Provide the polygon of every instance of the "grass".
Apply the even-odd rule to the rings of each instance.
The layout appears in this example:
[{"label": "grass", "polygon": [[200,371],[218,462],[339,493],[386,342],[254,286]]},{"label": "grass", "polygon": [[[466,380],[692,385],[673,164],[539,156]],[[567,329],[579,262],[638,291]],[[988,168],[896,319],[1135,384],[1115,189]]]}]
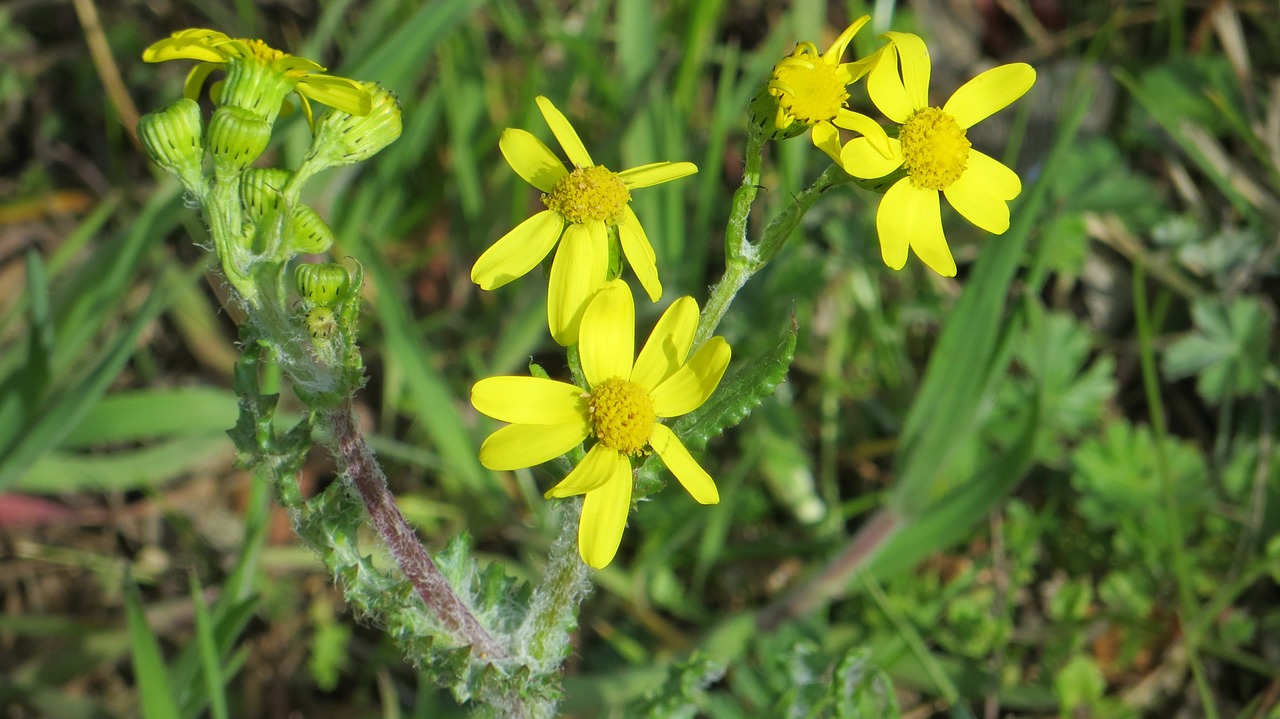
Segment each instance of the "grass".
[{"label": "grass", "polygon": [[[370,163],[322,175],[306,193],[368,276],[361,337],[369,379],[359,408],[402,506],[432,550],[462,531],[513,576],[535,577],[549,547],[545,474],[483,470],[476,451],[493,426],[465,401],[480,376],[524,372],[531,358],[562,377],[566,361],[546,336],[543,274],[485,293],[468,281],[473,259],[540,204],[496,148],[502,129],[521,126],[550,141],[532,98],[550,96],[574,122],[597,161],[615,169],[666,158],[696,161],[699,175],[638,193],[633,204],[654,243],[668,301],[685,293],[702,301],[723,268],[723,226],[741,174],[746,108],[774,63],[802,37],[824,46],[851,16],[865,11],[930,39],[937,99],[994,62],[1031,61],[1040,74],[1032,96],[973,131],[975,145],[1016,165],[1025,183],[1008,233],[993,238],[947,216],[960,277],[940,279],[914,261],[897,274],[881,264],[870,193],[842,188],[824,196],[775,260],[743,289],[722,326],[739,364],[769,353],[794,320],[798,346],[788,380],[737,428],[710,442],[703,456],[724,497],[717,507],[698,507],[674,487],[653,495],[631,519],[618,560],[595,576],[567,669],[564,710],[574,716],[759,716],[804,707],[827,714],[888,691],[904,716],[1273,717],[1280,707],[1280,470],[1275,459],[1275,242],[1280,192],[1278,11],[1269,5],[1182,3],[1062,4],[1059,16],[1016,1],[1000,19],[948,18],[905,3],[564,2],[347,0],[302,10],[290,4],[101,5],[100,34],[69,6],[15,5],[0,12],[0,409],[0,703],[11,716],[464,716],[466,710],[405,664],[387,638],[349,614],[317,559],[301,549],[265,488],[237,468],[224,432],[235,420],[231,378],[237,318],[204,250],[207,234],[174,185],[151,171],[120,118],[161,107],[179,95],[185,67],[142,64],[140,50],[167,31],[196,25],[254,37],[395,90],[405,110],[404,136]],[[758,228],[825,169],[807,138],[769,144],[753,226]],[[295,117],[271,152],[283,165],[306,151],[307,126]],[[315,451],[301,473],[308,492],[332,482],[331,462]],[[762,611],[781,618],[769,633],[755,630]],[[102,88],[114,70],[129,95]],[[656,320],[658,307],[640,306],[640,326]],[[284,387],[283,413],[302,411]]]}]

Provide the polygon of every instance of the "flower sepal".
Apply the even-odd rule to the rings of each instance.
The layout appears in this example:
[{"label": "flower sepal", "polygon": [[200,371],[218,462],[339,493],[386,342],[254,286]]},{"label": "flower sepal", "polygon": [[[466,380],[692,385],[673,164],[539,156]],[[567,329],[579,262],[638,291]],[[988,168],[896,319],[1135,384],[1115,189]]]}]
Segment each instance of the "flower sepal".
[{"label": "flower sepal", "polygon": [[750,121],[753,128],[768,139],[779,141],[797,137],[809,130],[809,126],[804,124],[784,119],[785,125],[780,128],[777,121],[780,115],[779,110],[779,99],[771,91],[767,82],[761,88],[750,104],[749,109]]}]

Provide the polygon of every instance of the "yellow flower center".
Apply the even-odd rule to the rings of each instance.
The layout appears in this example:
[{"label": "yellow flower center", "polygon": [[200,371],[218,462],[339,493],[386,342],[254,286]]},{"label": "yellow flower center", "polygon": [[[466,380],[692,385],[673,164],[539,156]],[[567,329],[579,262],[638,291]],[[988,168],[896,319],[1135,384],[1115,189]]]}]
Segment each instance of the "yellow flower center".
[{"label": "yellow flower center", "polygon": [[604,446],[626,455],[639,455],[647,445],[657,419],[651,398],[641,386],[633,382],[619,378],[613,378],[597,384],[588,395],[588,410],[594,436]]},{"label": "yellow flower center", "polygon": [[604,167],[598,165],[584,168],[576,168],[557,183],[550,193],[544,193],[541,198],[547,208],[560,214],[572,223],[583,224],[591,220],[599,220],[613,226],[621,220],[625,206],[629,203],[631,196],[620,176]]},{"label": "yellow flower center", "polygon": [[929,107],[917,111],[901,128],[899,137],[904,158],[903,166],[916,186],[943,191],[964,174],[971,144],[966,137],[966,132],[951,115],[938,108]]},{"label": "yellow flower center", "polygon": [[769,85],[770,94],[778,98],[778,103],[785,112],[806,125],[834,119],[849,97],[846,86],[837,73],[837,66],[825,63],[812,44],[804,43],[798,46],[792,56],[775,66]]},{"label": "yellow flower center", "polygon": [[263,61],[268,64],[286,57],[286,53],[271,47],[260,39],[245,39],[242,40],[249,52],[253,57]]}]

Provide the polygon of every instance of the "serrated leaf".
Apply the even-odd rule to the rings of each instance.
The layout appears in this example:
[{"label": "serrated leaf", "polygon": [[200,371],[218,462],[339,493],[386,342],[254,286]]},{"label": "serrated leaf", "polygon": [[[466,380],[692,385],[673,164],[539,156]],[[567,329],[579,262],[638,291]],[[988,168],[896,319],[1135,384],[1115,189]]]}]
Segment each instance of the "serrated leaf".
[{"label": "serrated leaf", "polygon": [[1225,304],[1214,298],[1199,299],[1192,305],[1193,332],[1175,342],[1164,352],[1163,363],[1166,374],[1175,379],[1197,374],[1197,391],[1209,402],[1220,402],[1228,398],[1252,395],[1262,390],[1268,354],[1270,319],[1268,312],[1255,298],[1245,297]]},{"label": "serrated leaf", "polygon": [[797,337],[797,326],[793,320],[784,331],[778,341],[764,354],[741,366],[728,378],[724,380],[708,402],[698,409],[678,420],[672,428],[690,451],[698,451],[705,447],[710,438],[720,435],[724,430],[741,422],[755,407],[772,394],[779,383],[784,379],[794,357]]}]

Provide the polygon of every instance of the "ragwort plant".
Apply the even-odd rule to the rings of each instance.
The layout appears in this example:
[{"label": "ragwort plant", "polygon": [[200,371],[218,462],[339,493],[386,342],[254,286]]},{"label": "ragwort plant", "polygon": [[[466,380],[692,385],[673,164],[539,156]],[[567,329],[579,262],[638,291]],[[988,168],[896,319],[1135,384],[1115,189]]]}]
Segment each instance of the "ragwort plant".
[{"label": "ragwort plant", "polygon": [[[270,483],[303,540],[321,556],[354,608],[389,633],[408,658],[463,701],[508,716],[551,716],[561,696],[560,674],[592,571],[614,562],[625,526],[638,501],[664,487],[665,467],[699,505],[720,501],[714,477],[693,455],[749,412],[781,382],[796,348],[794,327],[767,354],[731,365],[732,349],[715,331],[743,284],[778,255],[807,211],[830,189],[845,185],[883,194],[876,221],[884,262],[900,270],[911,251],[939,275],[957,273],[940,224],[940,196],[976,225],[998,235],[1009,227],[1008,205],[1022,187],[1014,172],[970,146],[965,130],[1024,95],[1036,76],[1026,64],[1004,65],[977,76],[939,108],[928,105],[929,59],[924,43],[913,34],[888,33],[883,48],[849,63],[842,58],[866,17],[851,24],[824,53],[806,41],[779,62],[750,106],[743,183],[733,197],[725,239],[725,272],[700,308],[692,296],[672,301],[637,354],[634,298],[622,278],[624,261],[652,303],[662,299],[661,268],[677,258],[659,257],[630,205],[631,192],[697,172],[689,161],[658,161],[617,172],[594,162],[569,120],[544,96],[536,102],[569,164],[525,129],[507,129],[498,145],[514,172],[542,192],[545,209],[519,224],[477,259],[470,277],[486,291],[519,280],[551,254],[547,320],[550,337],[564,349],[572,377],[560,382],[533,364],[529,376],[480,378],[470,393],[475,409],[507,424],[484,441],[478,458],[488,469],[503,471],[551,463],[560,480],[545,492],[560,503],[561,538],[552,543],[543,576],[530,587],[515,581],[499,566],[479,567],[462,536],[432,557],[398,509],[354,414],[353,398],[366,380],[356,334],[364,277],[356,261],[311,262],[334,245],[333,231],[300,195],[306,181],[325,169],[362,162],[397,140],[402,113],[396,99],[378,84],[332,76],[314,62],[211,30],[182,30],[146,49],[146,61],[195,60],[180,101],[141,119],[138,133],[151,160],[180,181],[206,221],[223,275],[244,318],[240,329],[243,352],[234,377],[241,418],[230,432],[242,464]],[[761,228],[749,227],[767,144],[807,132],[833,164]],[[773,703],[794,712],[846,706],[897,714],[891,694],[859,655],[848,655],[832,670],[832,685],[783,682]],[[297,102],[312,130],[310,149],[296,169],[259,167],[282,109]],[[279,366],[308,410],[300,423],[281,432],[274,422],[278,396],[262,394],[258,375],[265,363]],[[314,435],[332,452],[341,478],[315,497],[304,497],[296,476]],[[665,715],[688,714],[714,669],[694,660],[672,680],[680,689],[647,708]],[[864,80],[887,125],[849,107],[849,86]],[[357,539],[368,524],[395,566],[380,567]],[[208,91],[214,109],[207,119],[197,103],[212,72],[224,74]],[[788,672],[821,677],[821,670],[793,664]],[[317,115],[312,102],[331,108]]]}]

